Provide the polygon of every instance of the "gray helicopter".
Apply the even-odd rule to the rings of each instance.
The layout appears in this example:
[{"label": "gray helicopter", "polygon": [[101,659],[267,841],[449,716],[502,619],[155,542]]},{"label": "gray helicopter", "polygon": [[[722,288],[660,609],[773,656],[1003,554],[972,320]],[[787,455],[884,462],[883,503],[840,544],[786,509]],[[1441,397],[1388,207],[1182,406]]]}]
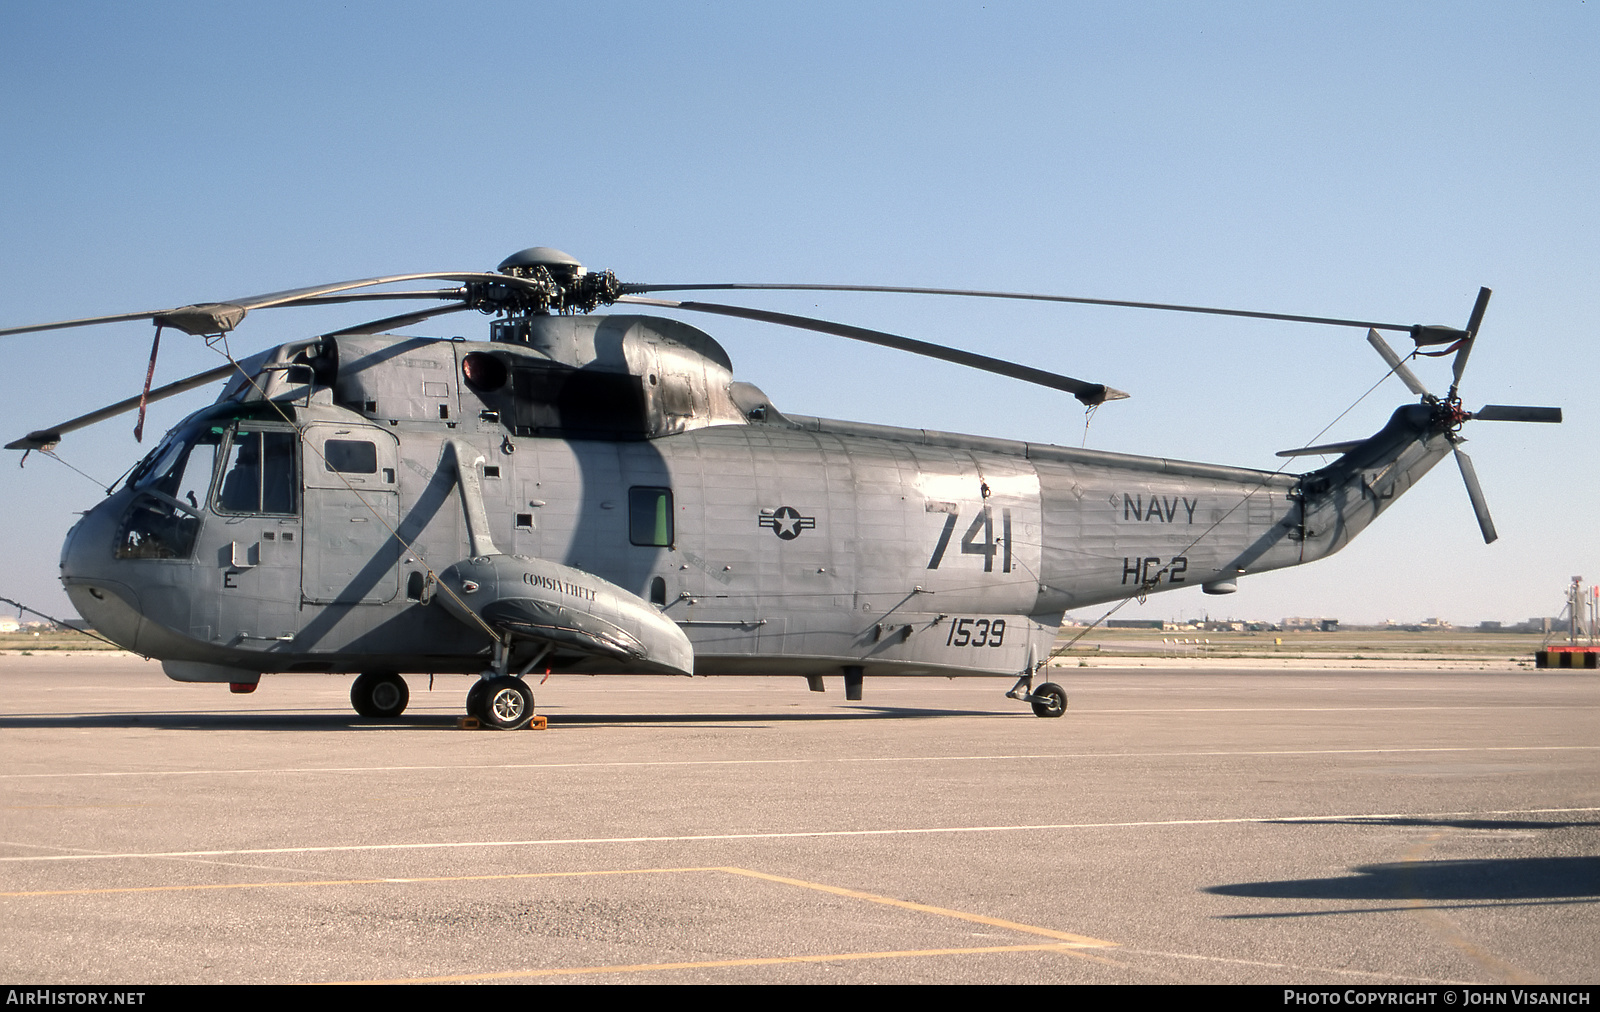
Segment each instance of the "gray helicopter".
[{"label": "gray helicopter", "polygon": [[[538,246],[512,255],[493,272],[436,272],[365,279],[222,302],[0,330],[2,335],[150,318],[157,329],[143,394],[7,444],[9,449],[49,450],[68,432],[131,410],[168,396],[224,380],[217,401],[180,422],[66,537],[60,578],[80,614],[121,647],[160,660],[169,678],[253,690],[264,672],[354,672],[351,702],[363,717],[396,718],[409,702],[404,673],[479,672],[465,709],[489,727],[518,729],[534,718],[530,672],[750,674],[842,678],[847,700],[860,700],[865,676],[1015,675],[1010,695],[1046,718],[1065,712],[1064,689],[1032,681],[1045,668],[1066,610],[1197,585],[1210,594],[1233,593],[1241,576],[1312,562],[1341,549],[1447,454],[1455,454],[1486,542],[1497,535],[1459,431],[1468,420],[1560,422],[1561,409],[1491,405],[1466,413],[1456,392],[1491,293],[1482,289],[1465,329],[1016,293],[831,285],[655,285],[623,283],[556,250]],[[1311,473],[1291,474],[786,414],[734,373],[727,353],[706,333],[670,318],[594,311],[608,305],[667,308],[772,322],[896,348],[1066,391],[1090,408],[1128,395],[1109,387],[971,353],[837,323],[735,306],[647,297],[648,292],[743,289],[866,291],[1006,298],[1230,315],[1359,328],[1420,401],[1400,407],[1380,431],[1364,440],[1285,451],[1338,457]],[[149,385],[163,328],[216,339],[257,309],[387,299],[433,300],[437,305],[277,347],[152,391]],[[1378,332],[1394,331],[1455,358],[1449,394],[1431,395]],[[395,335],[434,316],[471,309],[493,315],[488,342]],[[372,291],[426,280],[451,287]]]}]

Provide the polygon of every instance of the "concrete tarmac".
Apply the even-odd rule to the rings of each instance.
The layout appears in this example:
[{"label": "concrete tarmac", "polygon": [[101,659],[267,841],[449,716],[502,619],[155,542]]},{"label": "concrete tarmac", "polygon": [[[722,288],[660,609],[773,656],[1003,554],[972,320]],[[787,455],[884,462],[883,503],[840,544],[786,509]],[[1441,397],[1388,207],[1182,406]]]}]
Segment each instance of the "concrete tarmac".
[{"label": "concrete tarmac", "polygon": [[550,982],[1318,983],[1358,989],[1406,982],[1596,983],[1600,971],[1600,678],[1587,672],[1295,670],[1069,668],[1053,675],[1071,695],[1066,717],[1044,720],[1002,695],[1008,680],[868,679],[863,702],[846,703],[838,678],[819,696],[798,679],[552,678],[535,692],[550,729],[504,733],[455,729],[469,679],[411,677],[412,707],[398,721],[364,722],[349,711],[347,677],[269,676],[253,696],[167,681],[155,664],[123,656],[0,657],[0,979],[27,984],[377,981]]}]

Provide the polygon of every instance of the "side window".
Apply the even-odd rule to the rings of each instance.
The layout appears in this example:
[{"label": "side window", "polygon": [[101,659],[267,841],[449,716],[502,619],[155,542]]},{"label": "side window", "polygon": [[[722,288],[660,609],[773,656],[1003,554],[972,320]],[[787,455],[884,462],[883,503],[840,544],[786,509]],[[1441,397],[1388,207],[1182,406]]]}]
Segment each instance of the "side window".
[{"label": "side window", "polygon": [[377,470],[377,450],[375,444],[367,440],[328,439],[324,445],[324,458],[326,471],[353,474],[375,474]]},{"label": "side window", "polygon": [[634,487],[629,490],[629,531],[630,543],[637,546],[660,547],[672,547],[674,540],[672,493],[668,488]]},{"label": "side window", "polygon": [[296,510],[296,474],[294,466],[296,434],[292,432],[252,429],[241,425],[233,434],[226,462],[226,470],[219,484],[216,498],[218,510],[223,512],[261,514],[294,514]]}]

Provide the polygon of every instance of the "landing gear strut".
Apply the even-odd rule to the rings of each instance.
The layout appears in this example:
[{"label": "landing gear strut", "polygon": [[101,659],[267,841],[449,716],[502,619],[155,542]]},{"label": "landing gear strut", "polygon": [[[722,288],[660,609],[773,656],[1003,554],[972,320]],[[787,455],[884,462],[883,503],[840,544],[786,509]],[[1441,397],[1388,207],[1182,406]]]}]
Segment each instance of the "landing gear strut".
[{"label": "landing gear strut", "polygon": [[403,677],[394,672],[367,672],[361,674],[353,683],[351,689],[351,703],[357,714],[367,718],[391,719],[402,715],[409,701],[409,688]]},{"label": "landing gear strut", "polygon": [[1033,674],[1029,671],[1021,675],[1012,689],[1005,693],[1006,697],[1029,702],[1036,716],[1046,718],[1061,717],[1066,711],[1068,703],[1065,690],[1056,683],[1046,682],[1035,690],[1032,686]]}]

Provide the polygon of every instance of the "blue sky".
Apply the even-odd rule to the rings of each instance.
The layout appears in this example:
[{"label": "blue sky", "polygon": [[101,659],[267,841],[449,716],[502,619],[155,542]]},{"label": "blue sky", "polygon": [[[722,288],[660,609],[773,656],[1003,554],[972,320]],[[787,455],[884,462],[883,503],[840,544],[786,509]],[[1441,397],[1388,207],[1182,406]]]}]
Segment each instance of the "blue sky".
[{"label": "blue sky", "polygon": [[[1442,616],[1460,623],[1554,613],[1570,575],[1597,577],[1593,322],[1600,311],[1600,21],[1593,4],[1368,4],[390,4],[12,4],[0,45],[0,326],[213,300],[331,280],[410,270],[489,268],[525,245],[551,244],[632,281],[787,280],[1001,288],[1462,326],[1479,284],[1496,290],[1464,387],[1465,401],[1562,405],[1565,426],[1472,425],[1470,449],[1503,536],[1484,547],[1456,471],[1447,462],[1343,554],[1317,566],[1247,580],[1232,599],[1163,594],[1124,615],[1335,615],[1349,622]],[[939,341],[1113,385],[1134,395],[1085,420],[1071,398],[884,351],[738,321],[690,318],[729,347],[739,377],[761,385],[784,410],[1269,468],[1341,413],[1385,371],[1358,332],[1128,311],[876,296],[764,295],[748,302]],[[4,339],[0,434],[9,439],[138,391],[152,328],[134,324]],[[65,611],[54,569],[61,536],[97,489],[53,460],[34,458],[0,477],[0,594]],[[62,458],[107,482],[143,454],[122,419],[68,438]],[[349,309],[254,314],[231,339],[243,353],[363,318]],[[1410,395],[1392,378],[1323,438],[1363,437]],[[199,341],[167,335],[158,384],[218,363]],[[202,391],[154,410],[157,433],[210,398]],[[456,316],[436,331],[480,336],[483,321]],[[1436,390],[1449,385],[1446,366],[1418,369]]]}]

